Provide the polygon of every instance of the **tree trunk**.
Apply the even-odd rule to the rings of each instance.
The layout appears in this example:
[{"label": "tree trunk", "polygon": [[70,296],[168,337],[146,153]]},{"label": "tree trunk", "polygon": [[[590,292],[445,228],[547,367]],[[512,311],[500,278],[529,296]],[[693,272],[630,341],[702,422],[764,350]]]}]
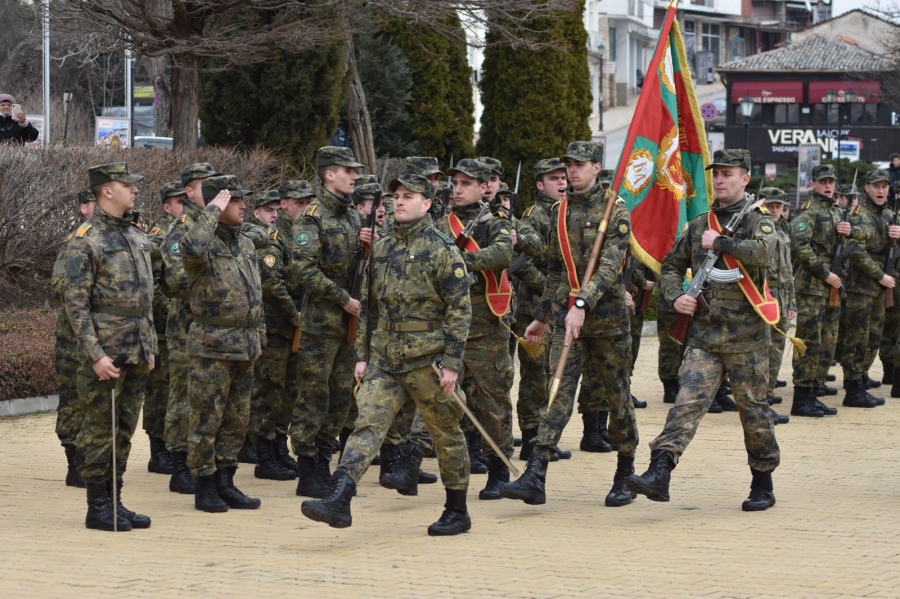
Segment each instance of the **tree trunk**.
[{"label": "tree trunk", "polygon": [[159,57],[145,58],[146,69],[158,96],[158,104],[155,111],[155,135],[163,137],[171,137],[172,125],[172,110],[169,74],[167,72],[170,63],[168,55]]},{"label": "tree trunk", "polygon": [[348,37],[346,67],[348,73],[352,68],[352,78],[346,102],[344,108],[347,119],[348,129],[348,134],[355,159],[365,165],[366,171],[370,173],[375,173],[376,160],[371,122],[366,102],[365,93],[356,69],[356,62],[352,36]]},{"label": "tree trunk", "polygon": [[173,58],[171,81],[172,111],[171,121],[172,125],[173,147],[177,150],[194,151],[198,146],[198,128],[200,95],[201,91],[200,83],[199,58],[195,56],[183,55]]}]

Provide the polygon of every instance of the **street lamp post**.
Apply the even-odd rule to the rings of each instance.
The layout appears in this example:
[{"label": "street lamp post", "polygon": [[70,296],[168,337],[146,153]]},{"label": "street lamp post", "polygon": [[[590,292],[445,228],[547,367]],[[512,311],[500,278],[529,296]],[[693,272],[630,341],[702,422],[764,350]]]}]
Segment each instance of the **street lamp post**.
[{"label": "street lamp post", "polygon": [[744,136],[744,149],[749,150],[749,126],[755,103],[753,98],[749,96],[746,96],[740,100],[740,110],[743,118]]},{"label": "street lamp post", "polygon": [[603,65],[605,51],[606,47],[602,43],[598,46],[599,58],[599,131],[604,131],[603,116],[604,89],[603,80],[604,80]]},{"label": "street lamp post", "polygon": [[841,100],[840,96],[834,89],[830,89],[825,96],[825,103],[829,105],[837,105],[838,119],[836,161],[836,193],[839,193],[841,184],[841,149],[842,127],[844,121],[845,115],[850,109],[844,110],[844,104],[851,106],[856,100],[857,96],[852,88],[848,88],[843,95],[845,100]]},{"label": "street lamp post", "polygon": [[63,95],[64,127],[63,140],[63,146],[65,146],[67,141],[68,117],[68,111],[69,105],[72,99],[73,94],[69,92],[65,92]]}]

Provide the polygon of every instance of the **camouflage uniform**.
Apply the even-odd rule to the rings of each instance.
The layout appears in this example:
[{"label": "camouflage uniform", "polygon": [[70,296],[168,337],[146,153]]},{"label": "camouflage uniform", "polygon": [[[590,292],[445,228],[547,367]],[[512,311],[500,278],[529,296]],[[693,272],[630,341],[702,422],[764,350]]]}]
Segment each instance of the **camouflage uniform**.
[{"label": "camouflage uniform", "polygon": [[[783,333],[787,333],[790,323],[787,316],[788,312],[797,310],[792,263],[789,227],[784,226],[784,222],[780,219],[775,225],[776,242],[775,247],[775,268],[768,270],[767,279],[771,295],[778,301],[780,316],[779,322],[775,326]],[[767,387],[767,397],[773,396],[782,362],[786,341],[786,336],[775,333],[769,346],[769,373]],[[775,188],[763,188],[760,193],[760,198],[765,198],[765,204],[776,202],[787,204],[786,196],[782,190]]]},{"label": "camouflage uniform", "polygon": [[[769,327],[756,312],[736,283],[713,283],[706,293],[710,306],[708,311],[697,310],[690,325],[683,362],[679,374],[680,390],[661,434],[650,443],[651,450],[667,452],[676,464],[695,434],[700,421],[710,406],[725,374],[729,378],[740,413],[749,465],[755,472],[772,472],[779,465],[780,455],[767,402]],[[732,238],[721,236],[712,244],[715,250],[739,260],[757,288],[762,289],[768,266],[772,262],[776,240],[774,224],[766,211],[754,208],[743,218]],[[696,271],[708,253],[701,245],[701,237],[708,228],[708,215],[704,214],[693,219],[663,262],[660,283],[665,299],[671,303],[684,294],[683,279],[688,268]],[[717,151],[712,165],[737,166],[750,169],[749,153],[744,150]],[[746,198],[722,208],[715,202],[712,209],[723,226],[750,201]],[[727,268],[720,257],[716,268]]]},{"label": "camouflage uniform", "polygon": [[[83,415],[82,425],[76,442],[79,471],[89,487],[110,480],[112,443],[116,443],[116,476],[120,481],[126,469],[131,445],[145,391],[150,362],[158,351],[152,316],[153,289],[149,239],[130,219],[111,216],[98,205],[92,218],[80,226],[67,248],[65,272],[65,307],[74,332],[82,362],[78,372],[78,393]],[[128,183],[140,181],[143,177],[129,173],[124,162],[90,168],[90,183],[97,185],[113,180]],[[128,359],[120,369],[119,378],[108,382],[99,381],[91,366],[106,355],[112,360],[123,355]],[[111,385],[116,385],[117,439],[111,439],[111,422],[110,399]]]},{"label": "camouflage uniform", "polygon": [[[512,414],[510,395],[514,374],[508,343],[509,333],[490,309],[486,301],[486,285],[483,271],[492,271],[498,274],[510,266],[513,250],[510,232],[511,224],[506,213],[498,209],[495,213],[487,213],[476,225],[471,237],[481,248],[476,252],[463,251],[463,259],[473,281],[470,287],[472,318],[460,373],[460,385],[474,414],[507,457],[513,453]],[[475,160],[463,159],[449,173],[459,172],[482,181],[490,180],[488,166]],[[481,209],[479,203],[466,206],[454,206],[452,211],[464,226],[478,215]],[[455,238],[447,216],[437,222],[436,227],[447,236]],[[494,450],[482,439],[482,451],[487,457],[494,456]]]},{"label": "camouflage uniform", "polygon": [[[216,471],[237,468],[237,456],[247,432],[253,377],[253,363],[259,354],[266,329],[263,313],[261,284],[254,245],[246,236],[240,234],[240,228],[219,223],[220,209],[209,203],[181,240],[181,253],[190,291],[189,304],[193,319],[190,327],[187,346],[189,371],[188,388],[190,411],[188,443],[188,463],[194,478],[212,476]],[[203,181],[202,190],[204,200],[210,201],[223,189],[231,190],[233,198],[249,195],[234,176],[214,176]]]},{"label": "camouflage uniform", "polygon": [[[362,298],[363,307],[356,344],[356,360],[369,363],[357,397],[359,414],[354,431],[348,439],[339,469],[347,472],[356,483],[360,480],[379,449],[396,412],[410,400],[416,405],[434,439],[443,484],[450,490],[468,489],[469,462],[466,444],[459,423],[463,412],[453,399],[444,395],[431,365],[433,360],[442,358],[444,367],[457,371],[461,369],[471,311],[465,265],[451,238],[437,231],[432,225],[430,217],[426,216],[412,223],[395,226],[392,236],[380,240],[374,245]],[[399,184],[433,198],[434,187],[422,176],[408,175],[391,183],[392,188]]]},{"label": "camouflage uniform", "polygon": [[674,325],[677,317],[677,313],[669,302],[663,295],[661,289],[657,286],[653,294],[654,301],[657,312],[657,334],[659,342],[658,365],[658,378],[664,383],[674,381],[676,385],[684,354],[684,347],[670,337],[669,333]]},{"label": "camouflage uniform", "polygon": [[[292,234],[293,244],[291,266],[293,280],[306,289],[309,295],[301,315],[300,364],[301,394],[295,405],[291,427],[292,450],[300,457],[330,459],[334,442],[345,422],[352,402],[353,368],[353,344],[348,340],[344,306],[351,299],[348,290],[352,257],[358,246],[362,220],[349,198],[337,196],[320,186],[315,200],[294,223]],[[327,147],[317,151],[318,166],[341,165],[356,168],[363,166],[354,161],[350,149]]]}]

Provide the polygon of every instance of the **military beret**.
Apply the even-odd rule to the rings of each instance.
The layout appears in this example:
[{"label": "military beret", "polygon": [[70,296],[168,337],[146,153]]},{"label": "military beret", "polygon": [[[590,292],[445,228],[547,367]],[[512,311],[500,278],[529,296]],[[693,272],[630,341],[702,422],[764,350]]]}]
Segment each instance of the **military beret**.
[{"label": "military beret", "polygon": [[201,187],[203,199],[206,201],[213,200],[220,191],[227,190],[231,192],[232,197],[242,197],[254,194],[249,190],[243,189],[237,177],[233,175],[216,175],[218,176],[209,177],[204,180]]},{"label": "military beret", "polygon": [[437,174],[442,176],[445,174],[439,169],[438,159],[435,157],[407,157],[405,160],[406,163],[404,173],[405,175],[416,174],[426,176]]},{"label": "military beret", "polygon": [[749,172],[751,169],[751,160],[749,151],[742,149],[728,149],[724,150],[718,150],[714,153],[712,162],[705,169],[709,170],[716,166],[724,167],[733,166],[744,168]]},{"label": "military beret", "polygon": [[112,181],[118,181],[124,183],[136,183],[143,180],[144,176],[131,173],[125,162],[118,162],[90,167],[88,170],[89,182],[90,187]]},{"label": "military beret", "polygon": [[398,187],[402,186],[411,191],[421,193],[429,200],[434,200],[435,189],[433,185],[425,176],[418,174],[406,174],[394,179],[389,183],[388,188],[391,193],[394,193]]},{"label": "military beret", "polygon": [[593,162],[602,163],[603,159],[603,145],[597,142],[585,141],[577,141],[569,144],[563,158],[571,158],[580,162],[592,161]]},{"label": "military beret", "polygon": [[455,167],[448,169],[448,174],[452,176],[456,173],[460,173],[469,177],[480,180],[485,183],[490,183],[491,168],[487,165],[475,159],[462,159]]},{"label": "military beret", "polygon": [[96,199],[91,188],[92,187],[84,187],[79,190],[76,195],[79,204],[85,204],[95,200]]},{"label": "military beret", "polygon": [[889,183],[891,180],[889,172],[885,169],[878,168],[870,172],[867,176],[866,183],[871,184],[876,182],[885,181]]},{"label": "military beret", "polygon": [[356,162],[351,148],[332,146],[325,146],[317,150],[316,157],[316,161],[317,167],[336,165],[346,166],[352,168],[361,168],[365,165]]},{"label": "military beret", "polygon": [[295,198],[299,199],[315,195],[310,184],[304,180],[285,180],[280,185],[278,189],[281,198]]},{"label": "military beret", "polygon": [[168,198],[186,194],[185,189],[183,184],[179,181],[173,181],[164,184],[159,191],[161,201],[165,202]]},{"label": "military beret", "polygon": [[827,164],[829,165],[818,165],[812,169],[812,180],[817,181],[829,178],[836,179],[836,174],[835,169],[833,165]]},{"label": "military beret", "polygon": [[774,203],[779,203],[787,205],[788,203],[787,197],[784,191],[775,187],[764,187],[759,194],[759,199],[763,199],[765,204]]},{"label": "military beret", "polygon": [[476,159],[486,165],[490,168],[492,172],[496,172],[500,176],[502,177],[504,173],[504,169],[501,161],[491,157],[483,156]]},{"label": "military beret", "polygon": [[180,174],[181,183],[186,186],[191,182],[198,179],[203,179],[219,175],[212,166],[210,163],[194,163],[183,169]]},{"label": "military beret", "polygon": [[279,191],[275,190],[270,190],[261,193],[255,198],[254,207],[256,209],[273,202],[278,202],[282,199]]},{"label": "military beret", "polygon": [[554,157],[554,158],[543,159],[536,161],[533,167],[533,177],[536,182],[543,174],[559,170],[565,170],[565,164],[558,158]]}]

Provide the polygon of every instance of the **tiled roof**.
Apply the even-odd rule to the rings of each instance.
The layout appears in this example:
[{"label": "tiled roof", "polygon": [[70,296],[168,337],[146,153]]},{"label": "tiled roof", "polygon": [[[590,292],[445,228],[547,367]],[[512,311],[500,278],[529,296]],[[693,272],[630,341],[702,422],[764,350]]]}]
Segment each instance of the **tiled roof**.
[{"label": "tiled roof", "polygon": [[813,35],[808,39],[773,50],[723,64],[718,67],[718,71],[751,71],[764,70],[787,71],[791,70],[806,71],[877,71],[894,69],[892,60],[873,54],[853,45],[841,42],[833,38],[820,35]]}]

